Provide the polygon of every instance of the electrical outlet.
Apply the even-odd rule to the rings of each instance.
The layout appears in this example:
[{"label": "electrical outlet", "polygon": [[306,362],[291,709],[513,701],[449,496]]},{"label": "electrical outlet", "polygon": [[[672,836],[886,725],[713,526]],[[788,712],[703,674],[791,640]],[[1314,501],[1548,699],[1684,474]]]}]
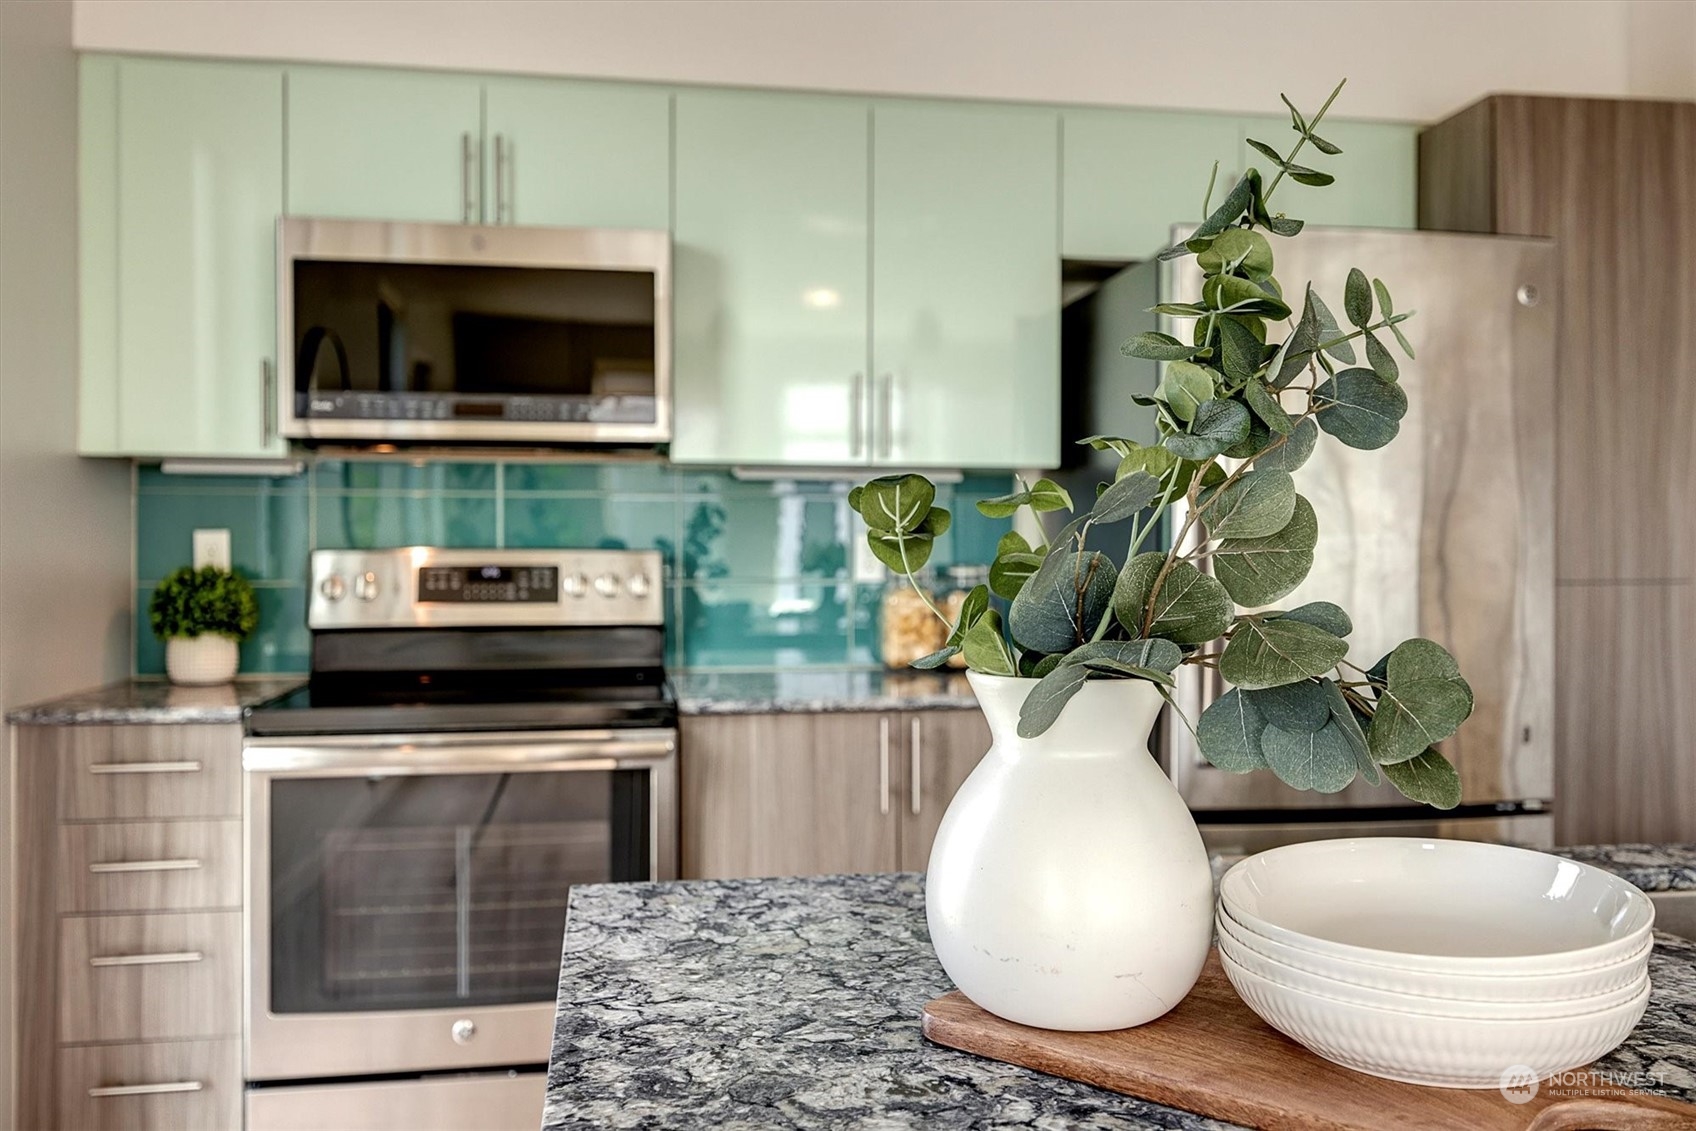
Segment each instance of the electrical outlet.
[{"label": "electrical outlet", "polygon": [[194,529],[193,534],[193,563],[196,570],[209,565],[228,570],[231,565],[231,537],[229,529]]}]

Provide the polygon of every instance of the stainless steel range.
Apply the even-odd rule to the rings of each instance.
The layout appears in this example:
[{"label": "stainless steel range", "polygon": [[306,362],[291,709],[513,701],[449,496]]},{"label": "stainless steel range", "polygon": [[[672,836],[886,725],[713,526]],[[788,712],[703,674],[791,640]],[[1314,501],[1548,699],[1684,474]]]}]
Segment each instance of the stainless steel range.
[{"label": "stainless steel range", "polygon": [[248,797],[246,1112],[249,1131],[289,1128],[535,1128],[540,1118],[568,890],[574,884],[676,876],[676,711],[663,669],[663,587],[658,553],[615,551],[478,551],[408,548],[370,552],[320,551],[312,556],[312,671],[307,686],[249,710],[244,751]]}]

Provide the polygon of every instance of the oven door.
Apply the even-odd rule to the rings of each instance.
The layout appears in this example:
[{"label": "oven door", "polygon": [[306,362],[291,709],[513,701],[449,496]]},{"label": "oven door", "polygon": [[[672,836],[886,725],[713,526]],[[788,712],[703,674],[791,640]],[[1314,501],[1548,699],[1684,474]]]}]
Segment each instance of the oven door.
[{"label": "oven door", "polygon": [[258,1081],[303,1080],[544,1064],[549,1055],[568,891],[571,884],[673,878],[676,873],[676,742],[672,729],[538,734],[433,735],[292,739],[250,738],[245,747],[249,823],[246,917],[247,1079]]}]

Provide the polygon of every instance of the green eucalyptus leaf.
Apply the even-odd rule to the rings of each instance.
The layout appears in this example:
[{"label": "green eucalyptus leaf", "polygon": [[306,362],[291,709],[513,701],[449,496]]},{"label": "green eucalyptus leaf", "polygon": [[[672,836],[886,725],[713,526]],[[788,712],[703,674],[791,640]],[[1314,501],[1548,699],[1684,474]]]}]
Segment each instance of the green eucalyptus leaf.
[{"label": "green eucalyptus leaf", "polygon": [[1090,639],[1101,618],[1109,614],[1118,574],[1110,559],[1101,552],[1062,549],[1050,554],[1013,600],[1009,612],[1009,627],[1019,646],[1045,653],[1063,653]]},{"label": "green eucalyptus leaf", "polygon": [[1195,303],[1184,303],[1162,302],[1149,309],[1151,313],[1175,317],[1199,318],[1209,314],[1210,310],[1205,306]]},{"label": "green eucalyptus leaf", "polygon": [[1373,289],[1376,295],[1380,310],[1385,319],[1395,314],[1390,294],[1383,281],[1375,277],[1372,281]]},{"label": "green eucalyptus leaf", "polygon": [[1427,750],[1419,755],[1406,761],[1383,766],[1383,774],[1398,791],[1411,800],[1445,810],[1457,807],[1462,800],[1462,787],[1458,772],[1443,756],[1434,750]]},{"label": "green eucalyptus leaf", "polygon": [[1235,224],[1240,217],[1250,209],[1258,192],[1260,175],[1251,169],[1237,183],[1218,208],[1213,211],[1191,235],[1187,243],[1216,236]]},{"label": "green eucalyptus leaf", "polygon": [[1177,339],[1156,331],[1144,331],[1126,342],[1121,348],[1123,353],[1132,357],[1160,361],[1184,360],[1192,357],[1199,351],[1199,347],[1186,346]]},{"label": "green eucalyptus leaf", "polygon": [[1187,424],[1193,420],[1200,405],[1212,399],[1215,391],[1215,382],[1212,370],[1189,361],[1176,361],[1169,364],[1155,395],[1168,405],[1174,416]]},{"label": "green eucalyptus leaf", "polygon": [[1231,228],[1222,232],[1214,239],[1206,250],[1198,254],[1198,264],[1206,274],[1216,274],[1228,269],[1257,282],[1271,277],[1273,269],[1273,254],[1269,242],[1257,232],[1241,228]]},{"label": "green eucalyptus leaf", "polygon": [[1333,603],[1325,601],[1317,601],[1308,603],[1278,615],[1284,618],[1310,624],[1339,637],[1347,637],[1352,631],[1352,621],[1345,610]]},{"label": "green eucalyptus leaf", "polygon": [[1264,346],[1247,324],[1233,316],[1218,319],[1217,329],[1220,341],[1219,362],[1226,376],[1233,386],[1239,386],[1253,379],[1263,360]]},{"label": "green eucalyptus leaf", "polygon": [[1157,478],[1165,476],[1179,461],[1178,457],[1162,447],[1131,444],[1129,451],[1123,452],[1123,457],[1116,470],[1116,478],[1124,478],[1138,472],[1144,472]]},{"label": "green eucalyptus leaf", "polygon": [[1356,764],[1346,736],[1334,722],[1330,722],[1313,733],[1290,732],[1269,723],[1262,732],[1260,739],[1264,757],[1278,778],[1294,788],[1327,794],[1339,792],[1350,784],[1356,776]]},{"label": "green eucalyptus leaf", "polygon": [[1279,402],[1275,394],[1257,377],[1250,377],[1242,390],[1244,399],[1257,418],[1266,424],[1270,431],[1282,435],[1288,435],[1294,427],[1294,421]]},{"label": "green eucalyptus leaf", "polygon": [[1276,167],[1281,168],[1285,167],[1287,162],[1277,149],[1267,143],[1249,138],[1245,139],[1247,144],[1268,158]]},{"label": "green eucalyptus leaf", "polygon": [[1216,577],[1234,601],[1248,607],[1263,606],[1289,593],[1305,579],[1313,565],[1318,533],[1316,516],[1310,503],[1299,494],[1289,522],[1275,534],[1259,538],[1225,539],[1214,553],[1213,566]]},{"label": "green eucalyptus leaf", "polygon": [[1095,663],[1107,661],[1120,665],[1169,673],[1177,669],[1184,655],[1178,645],[1167,639],[1152,638],[1121,641],[1093,641],[1080,645],[1063,658],[1065,663]]},{"label": "green eucalyptus leaf", "polygon": [[1017,666],[1011,650],[1003,636],[1000,614],[991,609],[981,617],[964,636],[962,649],[968,665],[972,670],[987,674],[1016,675]]},{"label": "green eucalyptus leaf", "polygon": [[1304,679],[1284,685],[1258,690],[1244,690],[1243,694],[1268,722],[1290,733],[1311,733],[1324,727],[1330,721],[1330,700],[1320,683],[1310,679]]},{"label": "green eucalyptus leaf", "polygon": [[1348,653],[1346,642],[1310,624],[1284,619],[1241,617],[1219,659],[1219,674],[1232,684],[1247,690],[1259,690],[1322,675],[1333,668]]},{"label": "green eucalyptus leaf", "polygon": [[1327,342],[1333,343],[1325,347],[1323,352],[1347,364],[1353,364],[1356,356],[1351,342],[1344,340],[1340,326],[1322,298],[1309,287],[1308,301],[1314,312],[1318,343],[1322,345]]},{"label": "green eucalyptus leaf", "polygon": [[1073,502],[1068,492],[1062,487],[1050,479],[1040,478],[1030,489],[1031,498],[1030,504],[1034,512],[1040,513],[1072,509]]},{"label": "green eucalyptus leaf", "polygon": [[854,486],[849,492],[847,498],[848,504],[857,514],[860,510],[864,490],[865,489],[861,486]]},{"label": "green eucalyptus leaf", "polygon": [[1010,530],[1003,534],[998,541],[996,551],[997,556],[1015,553],[1032,553],[1033,548],[1021,533]]},{"label": "green eucalyptus leaf", "polygon": [[1287,175],[1297,182],[1306,185],[1316,187],[1323,187],[1334,183],[1335,177],[1331,174],[1300,165],[1290,164],[1286,168]]},{"label": "green eucalyptus leaf", "polygon": [[1034,738],[1046,732],[1053,724],[1069,700],[1080,690],[1091,674],[1089,669],[1081,665],[1060,664],[1043,676],[1031,690],[1021,708],[1017,734],[1024,738]]},{"label": "green eucalyptus leaf", "polygon": [[1250,430],[1250,412],[1239,401],[1214,399],[1203,403],[1197,410],[1189,431],[1164,437],[1162,443],[1168,450],[1187,460],[1203,461],[1219,455],[1248,437]]},{"label": "green eucalyptus leaf", "polygon": [[1352,324],[1358,328],[1365,328],[1371,321],[1373,306],[1372,292],[1367,276],[1358,268],[1350,268],[1345,285],[1344,300],[1345,313]]},{"label": "green eucalyptus leaf", "polygon": [[1270,430],[1258,417],[1250,415],[1250,430],[1245,438],[1226,450],[1222,455],[1234,459],[1247,459],[1269,446],[1273,435]]},{"label": "green eucalyptus leaf", "polygon": [[928,534],[933,538],[941,537],[950,528],[952,521],[951,512],[944,508],[938,507],[932,507],[918,528],[919,532]]},{"label": "green eucalyptus leaf", "polygon": [[893,571],[904,574],[914,573],[927,564],[934,547],[934,538],[929,532],[880,530],[874,528],[867,531],[868,545],[878,560]]},{"label": "green eucalyptus leaf", "polygon": [[1275,234],[1287,238],[1292,237],[1299,234],[1305,225],[1305,221],[1285,217],[1281,215],[1260,217],[1260,222]]},{"label": "green eucalyptus leaf", "polygon": [[1385,685],[1377,690],[1377,707],[1367,735],[1374,760],[1385,766],[1418,757],[1425,749],[1451,736],[1471,713],[1474,705],[1473,692],[1450,654],[1437,643],[1415,637],[1400,644],[1388,656]]},{"label": "green eucalyptus leaf", "polygon": [[1251,470],[1227,485],[1218,489],[1201,513],[1210,535],[1215,538],[1260,538],[1276,533],[1289,523],[1295,510],[1297,493],[1292,477],[1286,472],[1275,470]]},{"label": "green eucalyptus leaf", "polygon": [[1358,770],[1368,783],[1375,786],[1381,784],[1382,778],[1378,767],[1370,755],[1368,740],[1353,708],[1334,679],[1327,678],[1320,681],[1329,702],[1331,719],[1346,740]]},{"label": "green eucalyptus leaf", "polygon": [[1204,281],[1202,293],[1204,303],[1210,310],[1259,315],[1274,319],[1288,318],[1292,312],[1282,299],[1267,290],[1264,283],[1233,275],[1214,275]]},{"label": "green eucalyptus leaf", "polygon": [[1399,377],[1399,366],[1390,352],[1372,333],[1367,332],[1364,336],[1365,355],[1369,366],[1380,379],[1389,382],[1396,382]]},{"label": "green eucalyptus leaf", "polygon": [[1015,599],[1029,579],[1042,565],[1045,555],[1035,552],[1012,552],[999,555],[990,568],[989,585],[992,592],[997,596],[1007,600]]},{"label": "green eucalyptus leaf", "polygon": [[943,667],[952,658],[961,652],[961,647],[951,644],[942,649],[913,661],[910,666],[916,669],[931,670]]},{"label": "green eucalyptus leaf", "polygon": [[1267,724],[1264,718],[1249,700],[1238,690],[1231,689],[1204,710],[1197,724],[1196,735],[1200,751],[1213,766],[1232,773],[1245,773],[1268,767],[1261,748],[1261,736]]},{"label": "green eucalyptus leaf", "polygon": [[1348,446],[1364,450],[1373,450],[1388,444],[1399,433],[1399,422],[1408,410],[1407,396],[1400,386],[1383,380],[1368,368],[1346,369],[1316,388],[1314,396],[1315,403],[1322,408],[1317,417],[1321,428]]},{"label": "green eucalyptus leaf", "polygon": [[1319,430],[1315,418],[1309,417],[1298,422],[1283,443],[1255,458],[1254,465],[1257,469],[1294,472],[1305,464],[1315,448]]},{"label": "green eucalyptus leaf", "polygon": [[987,585],[978,585],[969,591],[963,600],[957,620],[947,641],[948,646],[958,648],[962,643],[966,632],[989,611],[989,589]]},{"label": "green eucalyptus leaf", "polygon": [[[1415,359],[1415,353],[1413,347],[1399,327],[1397,321],[1392,321],[1389,326],[1392,333],[1398,342],[1406,356],[1411,360]],[[1399,319],[1406,316],[1398,316]]]},{"label": "green eucalyptus leaf", "polygon": [[864,485],[858,498],[859,510],[868,526],[874,531],[914,531],[921,525],[935,500],[935,486],[925,477],[914,474],[878,477]]},{"label": "green eucalyptus leaf", "polygon": [[1326,155],[1334,156],[1343,153],[1342,149],[1334,144],[1308,131],[1305,135],[1310,143]]},{"label": "green eucalyptus leaf", "polygon": [[1111,602],[1117,620],[1135,637],[1160,637],[1179,644],[1199,644],[1218,638],[1229,626],[1232,609],[1230,598],[1221,583],[1186,562],[1177,561],[1167,573],[1154,600],[1146,633],[1143,622],[1150,614],[1150,596],[1167,558],[1163,552],[1138,554],[1121,573]]},{"label": "green eucalyptus leaf", "polygon": [[[1021,673],[1030,678],[1040,679],[1059,666],[1065,659],[1064,654],[1046,655],[1035,652],[1025,652],[1021,658]],[[1029,657],[1032,662],[1028,670],[1024,668],[1023,661],[1024,657]]]},{"label": "green eucalyptus leaf", "polygon": [[1280,93],[1280,97],[1289,110],[1292,118],[1292,128],[1306,137],[1309,133],[1309,127],[1306,120],[1286,94]]},{"label": "green eucalyptus leaf", "polygon": [[1138,446],[1135,442],[1122,437],[1103,435],[1094,435],[1075,441],[1078,446],[1088,446],[1097,451],[1111,450],[1122,457],[1127,455]]},{"label": "green eucalyptus leaf", "polygon": [[1162,488],[1159,480],[1145,472],[1138,471],[1117,480],[1106,488],[1097,498],[1090,515],[1091,522],[1101,524],[1114,523],[1130,517],[1151,504],[1160,496]]}]

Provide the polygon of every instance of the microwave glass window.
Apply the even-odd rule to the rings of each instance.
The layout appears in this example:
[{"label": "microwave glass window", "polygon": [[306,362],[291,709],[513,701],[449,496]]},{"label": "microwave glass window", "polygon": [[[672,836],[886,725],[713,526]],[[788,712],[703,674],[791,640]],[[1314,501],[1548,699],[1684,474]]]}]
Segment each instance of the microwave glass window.
[{"label": "microwave glass window", "polygon": [[[312,392],[455,397],[524,397],[652,404],[655,393],[655,279],[648,272],[561,268],[549,269],[336,261],[303,259],[294,262],[295,390],[300,411],[310,414]],[[476,414],[476,402],[460,403],[454,415]]]},{"label": "microwave glass window", "polygon": [[647,776],[641,772],[585,770],[568,772],[277,779],[271,784],[269,885],[272,1012],[286,1013],[421,1009],[547,1001],[555,997],[569,886],[648,877]]}]

